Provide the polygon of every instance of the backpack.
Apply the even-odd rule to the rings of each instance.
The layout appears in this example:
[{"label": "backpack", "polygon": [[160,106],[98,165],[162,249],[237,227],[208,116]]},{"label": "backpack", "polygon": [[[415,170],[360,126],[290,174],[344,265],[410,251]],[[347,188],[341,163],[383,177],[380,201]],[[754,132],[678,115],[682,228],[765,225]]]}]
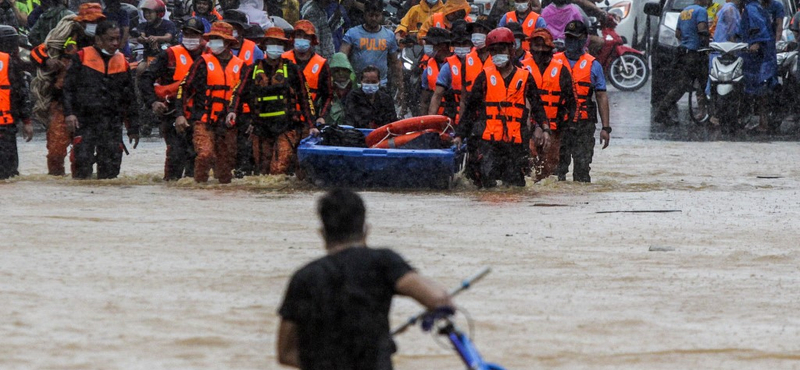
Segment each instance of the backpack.
[{"label": "backpack", "polygon": [[366,137],[360,130],[353,128],[343,128],[336,125],[327,125],[321,129],[321,136],[322,140],[320,145],[331,146],[366,148]]}]

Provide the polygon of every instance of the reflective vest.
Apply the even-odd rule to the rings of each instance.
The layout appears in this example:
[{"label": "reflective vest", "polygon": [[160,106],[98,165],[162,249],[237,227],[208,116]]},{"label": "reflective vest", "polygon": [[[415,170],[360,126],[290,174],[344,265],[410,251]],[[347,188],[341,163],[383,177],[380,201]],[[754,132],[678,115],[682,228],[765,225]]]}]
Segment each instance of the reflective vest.
[{"label": "reflective vest", "polygon": [[532,58],[528,58],[522,62],[524,67],[530,71],[538,87],[540,95],[551,130],[556,130],[559,119],[558,114],[558,107],[562,104],[561,99],[560,74],[562,70],[563,64],[561,60],[552,59],[546,68],[544,74],[541,73],[538,66]]},{"label": "reflective vest", "polygon": [[245,63],[235,56],[232,56],[224,70],[223,70],[219,61],[213,54],[203,54],[202,57],[206,65],[207,74],[206,91],[205,93],[207,106],[207,111],[202,115],[201,122],[214,124],[219,122],[225,118],[220,115],[225,114],[234,88],[239,84],[241,71]]},{"label": "reflective vest", "polygon": [[278,118],[282,122],[289,121],[284,119],[290,112],[287,111],[290,106],[289,98],[292,93],[289,84],[289,78],[287,64],[283,59],[281,64],[272,76],[267,76],[265,70],[261,68],[261,64],[256,64],[252,74],[249,78],[253,80],[255,103],[254,111],[258,118],[259,123],[266,121],[273,121]]},{"label": "reflective vest", "polygon": [[486,78],[486,87],[485,104],[486,122],[484,131],[482,135],[482,140],[514,143],[518,144],[522,143],[523,118],[526,108],[525,90],[529,73],[527,69],[515,68],[511,83],[507,88],[501,73],[494,67],[489,67],[484,70]]},{"label": "reflective vest", "polygon": [[[318,54],[315,53],[308,62],[303,71],[309,94],[312,101],[316,102],[317,95],[319,90],[320,75],[324,65],[327,60]],[[282,58],[289,60],[293,63],[297,64],[295,53],[292,49],[281,55]]]},{"label": "reflective vest", "polygon": [[10,55],[6,53],[0,52],[0,125],[10,125],[14,124],[14,120],[11,114],[11,84],[8,71],[9,71]]},{"label": "reflective vest", "polygon": [[99,52],[92,46],[82,48],[80,55],[81,62],[84,66],[99,72],[107,76],[110,75],[120,73],[127,73],[129,70],[129,66],[123,54],[118,51],[112,57],[109,61],[107,67]]},{"label": "reflective vest", "polygon": [[254,52],[257,45],[252,41],[247,39],[243,39],[242,44],[237,55],[240,60],[242,60],[245,65],[249,66],[255,63],[254,56]]},{"label": "reflective vest", "polygon": [[567,58],[562,52],[554,55],[553,59],[559,59],[565,67],[566,66],[572,77],[577,103],[577,111],[575,117],[575,121],[582,120],[587,120],[596,121],[596,113],[592,99],[594,89],[591,80],[591,67],[596,58],[585,52],[572,68]]},{"label": "reflective vest", "polygon": [[532,33],[535,29],[540,15],[534,11],[530,11],[526,18],[525,18],[524,22],[519,22],[517,15],[515,11],[510,12],[506,13],[506,19],[507,23],[512,22],[521,23],[523,33],[527,36],[530,37]]},{"label": "reflective vest", "polygon": [[467,92],[472,92],[472,86],[475,80],[482,70],[487,67],[494,66],[491,60],[490,54],[485,61],[486,62],[482,62],[478,54],[477,49],[473,48],[471,52],[465,57],[466,63],[465,77],[464,82]]},{"label": "reflective vest", "polygon": [[[179,88],[179,86],[183,79],[187,76],[194,61],[191,55],[187,49],[181,45],[177,45],[169,48],[172,52],[174,65],[174,72],[170,84],[166,85],[155,84],[154,91],[157,98],[164,100],[170,100],[176,98]],[[193,106],[193,100],[189,100],[185,106],[185,115],[190,116],[191,107]]]}]

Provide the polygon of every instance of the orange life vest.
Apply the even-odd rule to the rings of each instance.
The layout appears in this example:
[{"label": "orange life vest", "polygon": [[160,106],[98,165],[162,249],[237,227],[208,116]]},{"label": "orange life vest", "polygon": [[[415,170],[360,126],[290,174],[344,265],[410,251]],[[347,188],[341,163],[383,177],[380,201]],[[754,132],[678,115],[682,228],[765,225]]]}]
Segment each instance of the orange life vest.
[{"label": "orange life vest", "polygon": [[244,62],[235,56],[232,56],[225,69],[223,70],[219,61],[213,54],[203,54],[202,57],[206,65],[207,75],[206,90],[205,94],[207,99],[208,111],[203,114],[201,121],[205,123],[216,123],[225,118],[219,116],[226,113],[233,90],[239,83],[241,71],[244,66]]},{"label": "orange life vest", "polygon": [[[435,91],[436,86],[436,82],[439,74],[439,65],[434,58],[430,58],[427,62],[427,66],[425,70],[425,77],[428,83],[428,90],[432,92]],[[445,106],[445,100],[443,97],[438,109],[437,114],[441,115],[444,114]]]},{"label": "orange life vest", "polygon": [[558,109],[561,103],[561,98],[560,75],[563,65],[563,61],[553,58],[545,69],[545,74],[541,73],[538,66],[531,57],[522,61],[523,66],[530,71],[538,87],[540,95],[551,130],[556,130],[559,119],[558,114]]},{"label": "orange life vest", "polygon": [[473,48],[472,50],[465,59],[466,63],[466,67],[464,79],[464,83],[467,92],[471,92],[473,83],[482,70],[488,67],[494,67],[494,66],[491,60],[491,55],[487,56],[485,62],[482,62],[478,54],[477,49]]},{"label": "orange life vest", "polygon": [[[588,53],[584,53],[572,68],[567,58],[563,52],[554,55],[553,59],[559,59],[571,74],[577,102],[577,111],[575,117],[575,121],[582,120],[596,120],[596,114],[594,110],[589,108],[593,105],[592,98],[594,91],[591,79],[591,68],[595,58]],[[590,112],[595,115],[594,117],[590,117]]]},{"label": "orange life vest", "polygon": [[11,84],[8,71],[9,71],[10,55],[6,53],[0,52],[0,125],[9,125],[14,124],[14,120],[11,114]]},{"label": "orange life vest", "polygon": [[534,11],[530,11],[524,22],[520,22],[518,19],[515,11],[511,11],[506,14],[506,19],[507,23],[512,22],[521,23],[523,33],[527,36],[530,37],[532,33],[535,29],[540,15]]},{"label": "orange life vest", "polygon": [[[318,54],[314,53],[303,71],[303,75],[307,84],[309,94],[312,101],[316,102],[317,95],[319,90],[320,75],[324,65],[327,60]],[[290,60],[292,63],[297,64],[296,57],[294,50],[290,50],[281,55],[282,58]]]},{"label": "orange life vest", "polygon": [[174,67],[175,69],[170,84],[165,85],[155,84],[154,89],[156,97],[162,100],[170,100],[176,97],[181,81],[185,78],[188,73],[190,68],[193,63],[193,59],[188,51],[181,45],[177,45],[169,48],[168,50],[171,50],[174,57]]},{"label": "orange life vest", "polygon": [[252,41],[247,39],[243,39],[242,43],[237,56],[244,64],[248,66],[252,65],[256,61],[254,60],[255,48],[258,46]]},{"label": "orange life vest", "polygon": [[[449,91],[443,98],[444,100],[442,104],[448,106],[452,104],[454,107],[456,113],[455,118],[455,122],[458,123],[459,119],[459,108],[461,100],[461,95],[463,84],[463,73],[464,75],[463,64],[457,55],[452,55],[446,59],[450,69],[451,79],[451,83]],[[446,100],[452,95],[452,103]]]},{"label": "orange life vest", "polygon": [[[431,28],[438,27],[438,28],[449,29],[451,28],[451,23],[446,18],[445,14],[443,12],[439,12],[432,15],[432,23]],[[469,23],[473,22],[472,18],[468,15],[463,18]]]},{"label": "orange life vest", "polygon": [[518,144],[522,143],[522,130],[524,125],[523,118],[526,107],[525,91],[529,73],[527,69],[514,68],[511,84],[507,87],[501,73],[494,67],[483,69],[486,77],[486,94],[485,98],[486,126],[482,135],[482,139],[488,141],[496,141],[514,143]]},{"label": "orange life vest", "polygon": [[129,70],[129,65],[123,54],[118,51],[112,57],[109,61],[107,67],[99,52],[92,46],[82,48],[81,53],[79,53],[81,62],[84,66],[97,71],[105,75],[109,75],[121,73],[127,73]]},{"label": "orange life vest", "polygon": [[[209,14],[216,16],[218,20],[222,20],[223,18],[221,14],[215,9],[214,10],[212,6],[211,12],[210,10]],[[193,17],[197,16],[195,11],[192,12],[192,17]]]}]

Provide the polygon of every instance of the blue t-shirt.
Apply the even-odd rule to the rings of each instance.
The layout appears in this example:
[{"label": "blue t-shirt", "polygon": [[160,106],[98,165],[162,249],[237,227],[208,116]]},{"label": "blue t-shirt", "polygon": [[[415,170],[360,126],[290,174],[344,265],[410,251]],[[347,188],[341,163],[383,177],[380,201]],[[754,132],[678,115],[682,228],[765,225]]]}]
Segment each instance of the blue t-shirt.
[{"label": "blue t-shirt", "polygon": [[384,85],[388,82],[388,58],[389,54],[398,52],[398,46],[394,34],[388,29],[382,26],[378,32],[373,33],[366,31],[362,25],[348,30],[344,36],[343,42],[352,45],[350,59],[354,70],[358,75],[366,66],[373,65],[379,69],[381,74],[381,84]]},{"label": "blue t-shirt", "polygon": [[[546,28],[547,26],[546,22],[544,18],[540,16],[536,22],[535,28]],[[507,14],[504,14],[498,23],[498,27],[505,27],[508,22],[507,19]]]},{"label": "blue t-shirt", "polygon": [[680,42],[681,46],[689,50],[698,50],[701,45],[697,27],[698,23],[704,23],[708,24],[708,16],[706,8],[695,4],[686,7],[679,15],[678,28],[681,32],[681,38]]},{"label": "blue t-shirt", "polygon": [[[606,82],[601,64],[596,60],[592,64],[591,68],[590,77],[592,86],[595,91],[607,91]],[[568,59],[570,64],[570,68],[574,68],[574,67],[577,62],[577,60]]]},{"label": "blue t-shirt", "polygon": [[765,9],[769,14],[771,18],[770,22],[771,26],[769,30],[773,38],[777,40],[775,37],[775,33],[777,25],[781,22],[786,15],[784,6],[780,0],[771,0],[769,4]]},{"label": "blue t-shirt", "polygon": [[[441,86],[446,88],[450,88],[452,84],[452,73],[451,68],[448,62],[445,62],[440,68],[439,75],[437,76],[436,85]],[[427,86],[427,81],[425,83]]]}]

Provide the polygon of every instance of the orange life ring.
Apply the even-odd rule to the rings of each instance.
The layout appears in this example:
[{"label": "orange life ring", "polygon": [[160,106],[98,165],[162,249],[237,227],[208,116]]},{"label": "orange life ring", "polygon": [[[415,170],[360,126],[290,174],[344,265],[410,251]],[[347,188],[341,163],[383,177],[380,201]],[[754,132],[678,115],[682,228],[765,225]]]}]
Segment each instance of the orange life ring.
[{"label": "orange life ring", "polygon": [[396,136],[391,137],[385,140],[379,142],[370,148],[389,149],[395,149],[400,148],[411,141],[419,137],[424,134],[431,133],[436,133],[440,135],[440,140],[445,141],[450,141],[451,139],[449,135],[439,130],[433,129],[429,129],[421,131],[413,132],[402,135]]},{"label": "orange life ring", "polygon": [[396,121],[380,127],[372,131],[366,138],[366,143],[368,147],[374,147],[379,143],[392,136],[398,136],[419,131],[423,131],[429,129],[441,132],[445,131],[450,125],[450,120],[448,117],[439,115],[427,115],[425,116],[413,117]]}]

